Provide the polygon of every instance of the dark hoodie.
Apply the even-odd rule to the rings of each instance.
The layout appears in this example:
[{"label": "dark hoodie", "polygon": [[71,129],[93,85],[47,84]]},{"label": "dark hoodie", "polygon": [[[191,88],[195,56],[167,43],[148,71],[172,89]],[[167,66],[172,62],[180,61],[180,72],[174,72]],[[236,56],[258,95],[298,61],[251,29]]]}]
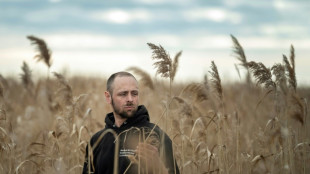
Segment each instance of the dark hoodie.
[{"label": "dark hoodie", "polygon": [[[172,143],[169,137],[159,127],[154,124],[149,122],[150,121],[148,111],[142,104],[138,109],[136,113],[133,117],[127,119],[120,127],[116,127],[114,118],[113,113],[107,114],[105,120],[106,125],[104,129],[98,132],[91,137],[90,143],[93,149],[93,168],[91,164],[91,172],[95,174],[113,174],[115,141],[115,139],[112,133],[108,133],[103,136],[101,140],[98,141],[99,144],[95,147],[94,146],[102,133],[108,129],[112,129],[118,135],[119,139],[119,150],[118,154],[119,158],[118,169],[118,173],[122,174],[126,171],[127,174],[134,174],[138,173],[138,166],[135,162],[129,166],[130,162],[129,156],[134,157],[135,155],[135,150],[139,140],[141,141],[148,136],[151,136],[147,140],[148,143],[150,143],[158,148],[161,157],[164,163],[170,174],[179,174],[179,170],[177,164],[173,158]],[[86,147],[86,153],[84,165],[83,170],[83,174],[88,174],[88,147]],[[143,169],[140,169],[140,172],[143,173]],[[152,130],[155,125],[155,129],[152,131]]]}]

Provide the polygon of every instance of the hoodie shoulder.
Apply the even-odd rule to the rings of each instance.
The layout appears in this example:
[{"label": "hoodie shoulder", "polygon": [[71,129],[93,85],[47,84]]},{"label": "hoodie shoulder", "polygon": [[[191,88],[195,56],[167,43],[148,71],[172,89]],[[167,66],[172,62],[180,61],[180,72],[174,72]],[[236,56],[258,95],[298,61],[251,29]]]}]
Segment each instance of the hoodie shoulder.
[{"label": "hoodie shoulder", "polygon": [[97,141],[100,136],[106,129],[106,128],[103,129],[94,134],[91,138],[90,143],[92,147],[96,141]]}]

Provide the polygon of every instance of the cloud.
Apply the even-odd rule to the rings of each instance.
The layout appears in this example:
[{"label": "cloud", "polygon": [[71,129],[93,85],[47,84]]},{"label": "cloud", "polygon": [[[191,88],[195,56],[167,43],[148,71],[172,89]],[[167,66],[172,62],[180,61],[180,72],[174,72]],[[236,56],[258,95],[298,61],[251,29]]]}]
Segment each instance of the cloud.
[{"label": "cloud", "polygon": [[52,47],[56,49],[85,49],[91,49],[102,48],[104,47],[109,48],[114,46],[114,41],[113,37],[106,35],[87,34],[81,33],[75,33],[77,34],[71,33],[73,34],[51,34],[43,35],[42,38]]},{"label": "cloud", "polygon": [[181,5],[192,4],[193,2],[193,0],[168,0],[170,1],[164,0],[133,0],[133,2],[138,3],[140,3],[150,5],[161,5],[166,4]]},{"label": "cloud", "polygon": [[183,14],[185,19],[192,22],[202,20],[209,20],[215,22],[221,23],[222,22],[229,22],[234,24],[238,24],[242,22],[242,16],[240,13],[227,10],[223,8],[192,8],[194,9],[186,10]]},{"label": "cloud", "polygon": [[[134,50],[138,52],[140,50],[148,50],[146,43],[150,42],[157,45],[159,44],[168,50],[175,52],[185,49],[194,51],[217,50],[230,50],[232,46],[232,42],[229,35],[220,35],[208,34],[204,35],[196,34],[186,35],[182,36],[169,34],[148,34],[136,36],[124,35],[95,34],[83,33],[64,33],[62,34],[50,34],[41,36],[48,44],[52,50],[87,50],[85,51],[94,50],[116,51],[125,50]],[[307,49],[310,44],[310,39],[304,38],[296,39],[284,38],[253,36],[238,36],[237,39],[244,48],[256,50],[265,49],[271,50],[272,49],[287,49],[292,44],[298,44],[298,49]]]},{"label": "cloud", "polygon": [[281,0],[273,0],[273,4],[274,8],[278,10],[278,11],[282,11],[284,12],[286,10],[297,10],[301,7],[301,3],[297,3],[293,1]]},{"label": "cloud", "polygon": [[166,0],[134,0],[132,1],[138,3],[151,4],[163,4],[167,2]]},{"label": "cloud", "polygon": [[118,50],[116,51],[123,50],[132,50],[139,49],[139,46],[144,45],[145,41],[142,36],[123,36],[104,34],[77,33],[62,33],[60,34],[48,34],[42,36],[48,44],[52,49],[63,50],[82,50],[86,51],[93,50]]},{"label": "cloud", "polygon": [[102,21],[112,23],[121,24],[125,24],[133,22],[146,22],[151,20],[152,16],[149,11],[142,9],[125,10],[123,9],[108,9],[110,10],[99,11],[91,13],[90,16],[93,19],[98,21]]},{"label": "cloud", "polygon": [[232,7],[236,7],[242,5],[240,4],[244,4],[244,1],[242,0],[233,0],[235,1],[227,0],[222,0],[222,2],[225,6]]},{"label": "cloud", "polygon": [[[130,66],[137,66],[142,68],[154,75],[155,73],[151,56],[151,51],[145,43],[149,42],[162,45],[172,57],[179,51],[184,51],[180,60],[180,70],[177,74],[176,80],[201,80],[203,76],[209,69],[211,60],[214,60],[217,65],[222,76],[227,74],[236,76],[233,64],[239,62],[231,56],[232,52],[232,42],[229,35],[216,35],[210,34],[202,36],[198,33],[194,33],[184,36],[160,34],[132,36],[124,36],[104,34],[76,33],[62,33],[58,34],[48,34],[40,36],[45,40],[52,51],[52,56],[53,62],[52,71],[58,72],[65,67],[69,67],[72,74],[94,74],[103,73],[110,74],[114,72],[123,70]],[[309,62],[307,58],[309,51],[310,39],[305,38],[296,40],[292,40],[284,38],[264,37],[251,37],[239,36],[238,40],[245,50],[246,54],[252,60],[257,57],[256,61],[261,61],[269,66],[282,60],[282,54],[289,54],[289,49],[291,43],[295,46],[299,70],[306,74]],[[0,65],[1,73],[16,72],[21,72],[20,68],[23,60],[27,61],[33,70],[40,69],[44,74],[47,68],[41,63],[35,63],[34,57],[35,53],[35,49],[25,37],[7,36],[3,40],[10,40],[10,47],[4,47],[0,43]]]},{"label": "cloud", "polygon": [[231,43],[229,35],[208,35],[202,36],[198,34],[187,35],[182,37],[178,35],[168,34],[148,34],[135,36],[125,35],[116,35],[100,34],[78,33],[63,33],[61,34],[49,34],[40,36],[48,43],[51,49],[64,50],[93,50],[97,49],[114,50],[136,50],[147,49],[148,47],[145,43],[149,42],[153,43],[157,45],[161,45],[165,48],[172,49],[176,49],[172,51],[178,51],[182,49],[186,48],[194,50],[217,49],[229,49]]},{"label": "cloud", "polygon": [[289,48],[291,44],[295,45],[298,49],[303,50],[308,50],[309,48],[310,43],[310,39],[305,38],[297,39],[284,38],[268,37],[255,37],[257,36],[246,37],[242,36],[244,37],[238,37],[239,42],[245,49],[260,50],[264,49],[265,51],[268,50],[274,50],[285,49],[283,50],[289,49]]},{"label": "cloud", "polygon": [[60,0],[49,0],[49,2],[53,3],[57,3],[62,1]]},{"label": "cloud", "polygon": [[[86,11],[80,8],[74,7],[61,7],[57,8],[49,7],[42,7],[42,8],[34,10],[27,10],[27,12],[22,16],[26,22],[35,23],[49,23],[54,22],[58,23],[58,22],[70,19],[83,19],[86,12]],[[69,22],[71,21],[66,21]]]},{"label": "cloud", "polygon": [[264,34],[269,35],[275,36],[280,35],[285,35],[293,37],[298,35],[299,36],[303,36],[307,35],[308,29],[307,27],[299,25],[289,25],[287,24],[273,25],[264,24],[259,27],[261,32]]}]

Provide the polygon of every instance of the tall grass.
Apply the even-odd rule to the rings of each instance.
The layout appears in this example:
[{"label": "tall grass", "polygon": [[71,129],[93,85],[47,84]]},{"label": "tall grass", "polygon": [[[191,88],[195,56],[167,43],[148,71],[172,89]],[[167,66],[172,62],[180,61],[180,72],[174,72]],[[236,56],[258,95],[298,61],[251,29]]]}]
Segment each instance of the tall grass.
[{"label": "tall grass", "polygon": [[[309,109],[310,87],[299,87],[296,80],[295,49],[291,46],[289,56],[283,55],[283,62],[275,62],[272,67],[267,67],[261,62],[256,62],[246,59],[245,52],[237,38],[231,35],[234,54],[241,64],[247,70],[246,79],[239,82],[225,83],[221,82],[221,71],[212,60],[208,74],[200,82],[180,84],[174,81],[178,67],[180,52],[172,59],[164,48],[150,43],[148,45],[153,52],[152,56],[157,73],[169,81],[162,81],[138,67],[131,67],[127,70],[134,72],[140,82],[140,103],[145,104],[151,116],[151,120],[167,132],[173,142],[174,156],[182,173],[309,173],[310,151],[308,108]],[[0,76],[0,173],[14,174],[19,173],[81,173],[85,155],[85,147],[89,142],[90,136],[104,127],[104,118],[106,113],[111,111],[110,106],[104,102],[103,92],[106,88],[106,78],[73,76],[66,77],[56,72],[48,79],[33,80],[31,68],[25,61],[21,68],[20,79]],[[29,39],[37,46],[38,52],[37,58],[45,63],[49,69],[51,65],[51,53],[43,39],[32,36]],[[140,164],[137,160],[133,157],[132,162]],[[256,85],[252,84],[255,79]],[[145,136],[144,141],[149,139]]]}]

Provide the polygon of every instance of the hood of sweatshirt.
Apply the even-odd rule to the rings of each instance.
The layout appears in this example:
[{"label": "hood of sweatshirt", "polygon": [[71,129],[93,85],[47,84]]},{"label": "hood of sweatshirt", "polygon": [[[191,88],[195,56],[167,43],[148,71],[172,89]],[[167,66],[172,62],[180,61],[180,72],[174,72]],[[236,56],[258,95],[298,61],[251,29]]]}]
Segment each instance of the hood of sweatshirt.
[{"label": "hood of sweatshirt", "polygon": [[110,128],[118,132],[129,128],[137,126],[142,125],[149,123],[150,120],[148,112],[144,105],[139,105],[137,111],[133,117],[128,118],[120,127],[116,127],[115,124],[115,119],[113,113],[113,112],[107,114],[105,120],[106,126],[104,127],[109,128]]}]

